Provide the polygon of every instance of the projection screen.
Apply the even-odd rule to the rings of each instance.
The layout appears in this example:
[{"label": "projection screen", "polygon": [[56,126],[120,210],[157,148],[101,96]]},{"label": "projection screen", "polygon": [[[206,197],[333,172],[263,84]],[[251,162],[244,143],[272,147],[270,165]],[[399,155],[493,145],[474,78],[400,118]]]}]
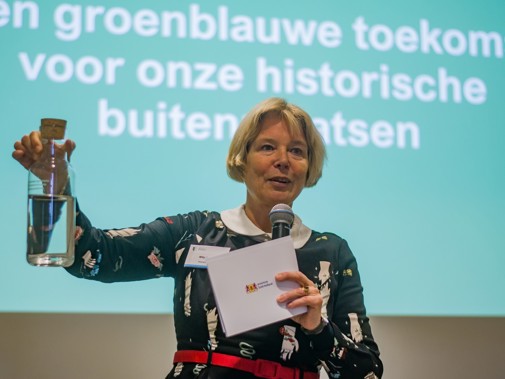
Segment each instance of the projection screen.
[{"label": "projection screen", "polygon": [[2,126],[0,130],[2,264],[0,280],[0,312],[108,312],[163,313],[172,312],[173,280],[164,278],[144,282],[104,284],[73,278],[62,269],[32,267],[25,262],[26,234],[27,172],[10,157],[14,141],[38,127],[42,117],[68,119],[68,136],[78,144],[71,161],[77,176],[75,188],[80,207],[98,228],[132,227],[159,217],[197,210],[225,210],[245,202],[245,186],[226,177],[225,160],[229,142],[241,118],[254,104],[270,96],[282,97],[308,110],[325,140],[328,156],[321,181],[313,188],[304,190],[293,209],[312,229],[333,232],[347,239],[358,260],[368,312],[373,315],[418,315],[505,316],[505,251],[503,245],[505,202],[505,127],[504,2],[376,1],[343,2],[329,1],[268,1],[243,2],[225,1],[169,1],[118,2],[0,1],[1,90]]}]

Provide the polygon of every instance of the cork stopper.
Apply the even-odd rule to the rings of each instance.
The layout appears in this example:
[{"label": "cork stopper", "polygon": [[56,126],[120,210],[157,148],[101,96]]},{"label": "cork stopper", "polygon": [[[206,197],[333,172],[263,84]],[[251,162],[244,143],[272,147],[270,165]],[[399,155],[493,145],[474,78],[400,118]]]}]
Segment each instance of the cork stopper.
[{"label": "cork stopper", "polygon": [[67,121],[62,119],[46,118],[41,119],[41,123],[40,127],[41,137],[45,139],[63,139],[65,135],[65,132]]}]

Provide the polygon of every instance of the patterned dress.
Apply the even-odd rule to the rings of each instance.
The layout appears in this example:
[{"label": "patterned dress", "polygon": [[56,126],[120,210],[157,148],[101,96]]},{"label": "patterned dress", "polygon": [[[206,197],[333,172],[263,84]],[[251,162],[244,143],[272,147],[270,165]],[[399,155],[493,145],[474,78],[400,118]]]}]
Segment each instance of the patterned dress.
[{"label": "patterned dress", "polygon": [[[161,277],[170,277],[175,279],[174,316],[178,350],[195,350],[221,353],[251,359],[262,359],[277,362],[285,366],[316,372],[323,367],[331,378],[380,378],[383,370],[377,345],[374,341],[364,304],[363,293],[356,261],[346,241],[333,233],[321,233],[308,229],[296,216],[291,233],[300,270],[317,285],[323,297],[323,315],[331,322],[317,335],[306,335],[298,324],[289,319],[227,338],[222,329],[207,270],[184,265],[190,245],[206,245],[228,247],[233,250],[270,240],[270,235],[263,232],[248,219],[242,206],[219,213],[197,211],[186,214],[159,218],[152,222],[131,228],[103,230],[94,228],[83,213],[77,212],[76,259],[74,265],[66,270],[78,277],[106,282],[133,281]],[[254,378],[254,374],[212,365],[189,363],[177,363],[166,378],[192,378],[239,379]]]}]

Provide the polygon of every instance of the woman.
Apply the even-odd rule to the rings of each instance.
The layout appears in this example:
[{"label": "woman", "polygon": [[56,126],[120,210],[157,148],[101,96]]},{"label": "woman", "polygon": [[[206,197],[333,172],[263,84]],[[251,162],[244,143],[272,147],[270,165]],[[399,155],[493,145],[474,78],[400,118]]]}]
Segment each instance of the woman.
[{"label": "woman", "polygon": [[[174,358],[174,366],[166,378],[216,378],[220,379],[275,378],[318,378],[318,370],[322,365],[331,378],[377,378],[383,374],[377,346],[373,339],[363,300],[362,289],[355,259],[345,240],[331,233],[319,233],[304,226],[299,218],[295,217],[291,235],[296,251],[300,271],[278,273],[276,280],[298,282],[301,287],[284,293],[276,300],[290,307],[307,306],[308,312],[286,320],[231,337],[224,336],[206,270],[183,266],[191,244],[229,247],[233,250],[269,240],[271,228],[269,213],[274,205],[281,203],[292,205],[304,187],[314,186],[321,176],[325,153],[324,145],[309,115],[298,107],[275,97],[260,103],[246,115],[233,138],[227,158],[227,169],[230,177],[245,184],[247,191],[245,205],[219,213],[197,211],[182,215],[163,217],[135,228],[104,230],[95,229],[81,211],[77,214],[76,259],[74,265],[66,269],[74,276],[106,282],[129,281],[166,276],[175,278],[174,315],[178,350]],[[27,168],[36,160],[41,150],[40,133],[34,132],[15,143],[13,157]],[[76,145],[68,141],[59,152],[70,154]]]}]

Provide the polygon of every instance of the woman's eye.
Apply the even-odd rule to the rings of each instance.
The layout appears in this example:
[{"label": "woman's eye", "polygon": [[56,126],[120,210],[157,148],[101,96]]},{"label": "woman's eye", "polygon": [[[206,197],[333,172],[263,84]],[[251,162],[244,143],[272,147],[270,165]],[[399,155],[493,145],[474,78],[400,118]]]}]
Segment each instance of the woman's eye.
[{"label": "woman's eye", "polygon": [[261,148],[261,150],[268,151],[270,151],[274,149],[272,145],[264,144],[266,145],[262,145]]},{"label": "woman's eye", "polygon": [[299,156],[303,156],[304,154],[304,150],[302,148],[294,147],[296,148],[292,148],[291,151],[294,154]]}]

